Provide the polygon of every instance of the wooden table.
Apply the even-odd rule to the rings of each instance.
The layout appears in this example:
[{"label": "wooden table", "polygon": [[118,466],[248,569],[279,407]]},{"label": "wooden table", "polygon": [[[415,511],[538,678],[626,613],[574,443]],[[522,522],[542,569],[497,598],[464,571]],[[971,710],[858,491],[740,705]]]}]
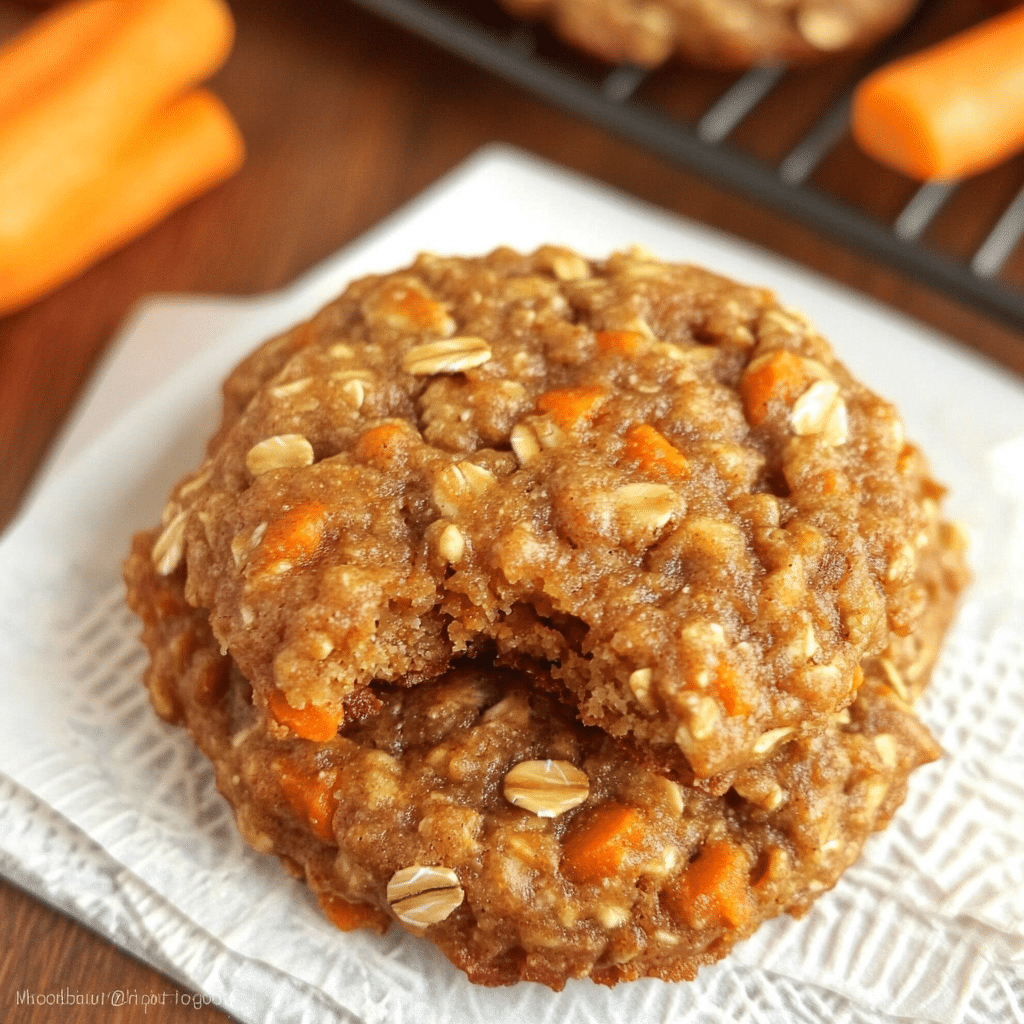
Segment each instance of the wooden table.
[{"label": "wooden table", "polygon": [[[136,301],[153,292],[258,293],[284,284],[408,200],[483,144],[502,140],[596,178],[653,203],[764,245],[911,314],[1024,374],[1024,337],[787,221],[524,94],[339,0],[233,0],[239,33],[233,55],[212,83],[240,122],[250,152],[242,173],[43,301],[0,321],[0,527],[14,515],[23,494],[116,328]],[[0,1019],[23,1021],[221,1021],[220,1011],[183,1004],[188,993],[8,883],[0,882]],[[101,1017],[84,1007],[16,1007],[17,992],[54,993],[66,990],[91,993],[134,992],[138,1001]],[[28,19],[31,10],[0,0],[0,39]],[[163,1001],[143,1006],[146,993]]]}]

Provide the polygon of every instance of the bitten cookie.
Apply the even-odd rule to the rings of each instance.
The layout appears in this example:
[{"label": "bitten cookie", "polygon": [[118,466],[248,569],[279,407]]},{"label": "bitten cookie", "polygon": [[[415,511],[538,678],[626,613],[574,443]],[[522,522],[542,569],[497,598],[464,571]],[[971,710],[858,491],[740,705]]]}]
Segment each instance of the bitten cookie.
[{"label": "bitten cookie", "polygon": [[227,380],[225,420],[201,468],[173,491],[152,557],[161,573],[186,564],[186,598],[209,612],[212,631],[253,687],[257,704],[283,727],[317,740],[332,735],[372,682],[421,682],[442,675],[457,658],[484,658],[507,667],[540,660],[587,724],[655,748],[678,747],[697,777],[706,778],[762,760],[789,729],[822,723],[854,699],[865,661],[907,644],[933,657],[963,578],[959,537],[937,514],[938,487],[891,406],[853,379],[814,328],[761,289],[744,287],[695,267],[666,264],[635,250],[595,262],[550,246],[528,256],[501,249],[477,260],[423,255],[407,270],[359,281],[309,322],[264,346]]},{"label": "bitten cookie", "polygon": [[596,261],[551,245],[529,255],[502,248],[478,258],[421,256],[407,269],[360,279],[309,321],[259,347],[225,381],[223,418],[200,467],[173,488],[158,529],[138,534],[124,569],[129,603],[142,620],[152,704],[165,719],[186,726],[210,759],[247,841],[282,860],[315,891],[326,914],[342,928],[403,926],[432,940],[477,983],[535,980],[556,989],[575,976],[610,984],[644,976],[687,979],[781,911],[798,915],[835,881],[903,800],[910,771],[940,753],[911,707],[926,685],[967,576],[962,534],[939,514],[942,490],[890,404],[853,379],[815,328],[764,290],[633,250]]},{"label": "bitten cookie", "polygon": [[813,734],[794,730],[763,765],[736,773],[728,790],[714,796],[669,770],[644,766],[605,732],[582,724],[539,683],[540,665],[525,673],[468,664],[418,686],[372,685],[373,710],[321,742],[266,731],[249,686],[209,631],[205,615],[183,600],[181,572],[157,577],[149,557],[151,537],[142,537],[128,566],[134,605],[144,621],[153,663],[146,682],[172,721],[185,725],[214,765],[219,788],[233,806],[241,832],[255,849],[276,855],[314,891],[326,916],[344,930],[362,927],[382,931],[392,922],[435,943],[474,982],[497,986],[529,979],[560,990],[568,979],[587,977],[607,985],[646,976],[682,981],[721,957],[765,920],[784,912],[799,916],[855,860],[871,831],[884,827],[904,797],[909,771],[939,754],[936,744],[879,669],[864,682],[854,703]]}]

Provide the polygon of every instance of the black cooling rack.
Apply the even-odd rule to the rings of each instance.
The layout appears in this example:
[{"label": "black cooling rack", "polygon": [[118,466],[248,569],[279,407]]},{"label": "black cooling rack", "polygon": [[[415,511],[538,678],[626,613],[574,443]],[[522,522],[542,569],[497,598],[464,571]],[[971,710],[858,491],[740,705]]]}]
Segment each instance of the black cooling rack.
[{"label": "black cooling rack", "polygon": [[[671,67],[649,72],[630,66],[610,67],[593,62],[555,41],[546,30],[519,23],[483,0],[355,0],[360,6],[575,114],[615,132],[723,186],[792,217],[946,294],[1024,331],[1024,252],[1017,252],[1024,230],[1024,158],[960,185],[933,183],[917,186],[872,163],[852,146],[846,126],[853,87],[867,71],[916,43],[942,34],[943,26],[960,27],[949,9],[963,0],[937,0],[922,8],[902,32],[874,51],[855,59],[837,59],[818,69],[802,71],[780,66],[761,66],[737,77]],[[796,134],[764,145],[749,147],[750,127],[777,115],[780,102],[801,108]],[[980,194],[991,216],[970,238],[958,230],[957,203],[970,200],[977,207]]]}]

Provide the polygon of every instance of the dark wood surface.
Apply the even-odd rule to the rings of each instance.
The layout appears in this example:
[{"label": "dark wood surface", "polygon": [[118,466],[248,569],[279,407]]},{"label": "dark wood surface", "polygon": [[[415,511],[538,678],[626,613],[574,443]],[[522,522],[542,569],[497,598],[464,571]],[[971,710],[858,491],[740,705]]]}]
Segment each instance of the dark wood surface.
[{"label": "dark wood surface", "polygon": [[[522,92],[338,0],[234,0],[238,34],[232,57],[211,84],[234,112],[248,143],[248,162],[239,174],[57,292],[21,312],[0,319],[0,527],[8,522],[112,335],[133,304],[151,292],[258,293],[284,284],[411,198],[486,142],[508,142],[661,206],[766,246],[910,314],[1024,375],[1024,337],[752,203],[742,200]],[[216,1009],[185,1005],[187,993],[67,918],[0,880],[0,1020],[21,1022],[168,1021],[212,1022],[225,1019]],[[66,992],[91,994],[136,993],[135,1001],[119,1008],[17,1005],[17,995]],[[25,22],[33,9],[0,0],[0,39]]]}]

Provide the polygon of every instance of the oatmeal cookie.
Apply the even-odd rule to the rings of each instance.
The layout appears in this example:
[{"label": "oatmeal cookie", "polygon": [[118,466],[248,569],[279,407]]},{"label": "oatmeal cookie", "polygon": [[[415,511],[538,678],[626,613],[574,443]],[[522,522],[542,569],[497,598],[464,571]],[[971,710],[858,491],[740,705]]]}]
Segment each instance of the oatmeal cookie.
[{"label": "oatmeal cookie", "polygon": [[853,379],[813,327],[763,289],[742,286],[695,267],[667,264],[635,249],[597,262],[550,245],[526,256],[503,248],[479,259],[421,255],[409,269],[360,280],[308,322],[264,345],[225,384],[224,419],[202,466],[174,489],[150,555],[160,574],[186,567],[185,595],[193,606],[208,610],[213,635],[238,665],[271,729],[319,742],[364,710],[374,684],[412,685],[439,678],[457,661],[476,658],[514,670],[543,665],[539,678],[575,707],[582,721],[662,757],[680,753],[696,777],[708,780],[764,760],[792,730],[819,727],[854,700],[869,663],[907,666],[922,685],[965,577],[959,535],[938,516],[939,488],[892,406]]},{"label": "oatmeal cookie", "polygon": [[184,566],[159,576],[150,557],[153,535],[140,535],[126,569],[131,602],[145,624],[144,639],[153,656],[146,682],[162,715],[186,726],[216,768],[217,785],[233,806],[242,835],[259,851],[275,854],[313,890],[327,917],[345,931],[364,926],[382,932],[392,922],[433,942],[475,982],[496,986],[528,979],[560,990],[568,979],[587,977],[606,985],[650,975],[670,980],[690,979],[765,921],[785,911],[798,917],[856,859],[868,835],[886,824],[904,797],[908,772],[939,754],[934,742],[894,688],[893,675],[873,661],[853,703],[817,730],[794,730],[779,741],[767,762],[735,772],[728,789],[716,795],[672,771],[644,767],[607,732],[583,725],[538,679],[547,669],[539,664],[529,672],[470,662],[416,686],[373,683],[362,716],[320,742],[268,730],[248,682],[211,632],[207,614],[184,599]]},{"label": "oatmeal cookie", "polygon": [[626,62],[650,69],[675,56],[689,63],[707,68],[735,70],[770,61],[806,63],[845,51],[865,48],[894,30],[907,19],[916,4],[909,0],[682,0],[498,0],[511,15],[528,20],[545,20],[563,40],[611,63]]}]

